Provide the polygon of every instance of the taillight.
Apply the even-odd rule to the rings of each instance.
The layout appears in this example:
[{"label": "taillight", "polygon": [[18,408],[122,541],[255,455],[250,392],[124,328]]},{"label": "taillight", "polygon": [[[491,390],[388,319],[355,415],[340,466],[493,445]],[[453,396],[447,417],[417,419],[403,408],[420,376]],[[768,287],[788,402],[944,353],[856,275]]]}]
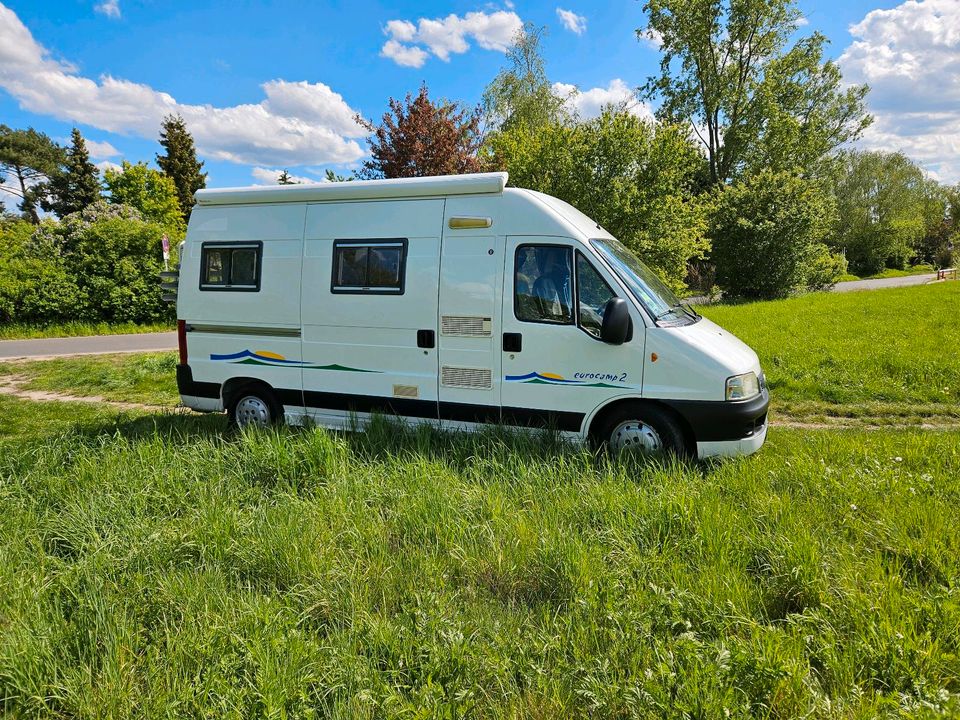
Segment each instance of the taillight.
[{"label": "taillight", "polygon": [[187,356],[186,329],[186,325],[185,320],[177,320],[177,332],[179,355],[179,361],[181,365],[186,365],[188,361]]}]

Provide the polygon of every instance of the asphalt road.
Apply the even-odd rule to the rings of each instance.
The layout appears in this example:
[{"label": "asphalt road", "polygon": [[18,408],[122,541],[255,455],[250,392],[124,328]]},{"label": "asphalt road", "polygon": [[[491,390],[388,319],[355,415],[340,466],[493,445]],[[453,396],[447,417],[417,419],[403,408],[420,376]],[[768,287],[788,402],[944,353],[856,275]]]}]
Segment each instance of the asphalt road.
[{"label": "asphalt road", "polygon": [[901,277],[851,281],[837,283],[832,289],[833,292],[845,292],[863,290],[870,290],[897,287],[903,287],[924,284],[936,279],[936,274],[913,275]]},{"label": "asphalt road", "polygon": [[151,333],[60,338],[0,341],[0,359],[31,358],[46,358],[69,355],[98,354],[174,350],[178,347],[176,331],[163,333]]}]

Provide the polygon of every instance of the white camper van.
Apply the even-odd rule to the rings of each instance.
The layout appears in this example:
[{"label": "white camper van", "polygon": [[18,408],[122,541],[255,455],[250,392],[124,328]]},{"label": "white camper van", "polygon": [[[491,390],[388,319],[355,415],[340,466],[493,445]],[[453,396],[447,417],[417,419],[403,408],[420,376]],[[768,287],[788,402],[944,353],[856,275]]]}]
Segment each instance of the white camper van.
[{"label": "white camper van", "polygon": [[228,411],[237,424],[284,421],[342,428],[380,412],[451,428],[471,429],[489,422],[521,427],[546,427],[620,451],[670,451],[702,457],[758,451],[766,437],[768,396],[757,355],[741,341],[686,307],[648,268],[594,221],[563,201],[530,190],[507,188],[505,172],[459,176],[198,191],[182,253],[177,298],[179,346],[178,385],[183,404],[200,411]]}]

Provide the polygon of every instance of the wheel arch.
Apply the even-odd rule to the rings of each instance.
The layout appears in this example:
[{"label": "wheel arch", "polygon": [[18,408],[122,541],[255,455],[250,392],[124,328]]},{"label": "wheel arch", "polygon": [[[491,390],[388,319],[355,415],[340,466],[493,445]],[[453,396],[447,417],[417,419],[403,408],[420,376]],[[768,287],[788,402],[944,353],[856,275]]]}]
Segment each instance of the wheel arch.
[{"label": "wheel arch", "polygon": [[221,401],[225,409],[229,410],[232,404],[244,389],[256,387],[265,390],[273,395],[274,398],[278,401],[276,389],[266,382],[261,379],[256,378],[239,376],[230,378],[221,385]]},{"label": "wheel arch", "polygon": [[594,447],[598,445],[598,433],[611,414],[625,407],[655,407],[672,418],[682,432],[686,448],[693,458],[697,456],[697,450],[696,437],[690,424],[681,414],[667,404],[657,399],[634,397],[613,399],[597,407],[588,419],[587,424],[586,438]]}]

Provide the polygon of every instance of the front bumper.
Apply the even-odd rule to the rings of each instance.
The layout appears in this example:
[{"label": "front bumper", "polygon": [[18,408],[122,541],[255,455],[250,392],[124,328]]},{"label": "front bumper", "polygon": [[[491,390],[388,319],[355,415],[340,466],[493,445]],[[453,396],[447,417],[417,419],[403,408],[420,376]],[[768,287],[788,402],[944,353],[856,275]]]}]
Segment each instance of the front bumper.
[{"label": "front bumper", "polygon": [[663,401],[682,416],[688,423],[698,444],[709,443],[754,440],[762,433],[765,438],[769,401],[769,394],[765,386],[759,395],[751,399],[740,401]]},{"label": "front bumper", "polygon": [[697,455],[700,460],[711,457],[730,457],[748,455],[755,453],[761,448],[765,441],[767,432],[768,424],[765,424],[750,437],[738,440],[719,441],[697,442]]}]

